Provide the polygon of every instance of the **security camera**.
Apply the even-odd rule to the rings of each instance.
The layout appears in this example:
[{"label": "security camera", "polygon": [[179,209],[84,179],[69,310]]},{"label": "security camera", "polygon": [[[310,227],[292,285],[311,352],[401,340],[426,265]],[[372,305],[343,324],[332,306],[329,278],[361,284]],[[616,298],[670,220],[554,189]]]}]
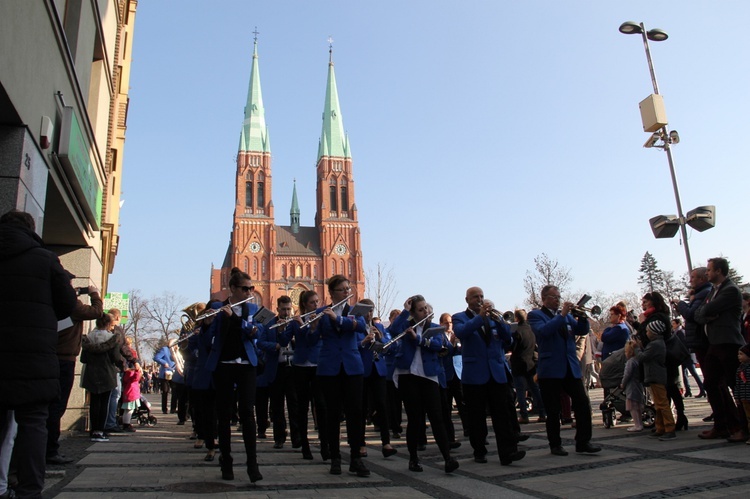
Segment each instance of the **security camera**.
[{"label": "security camera", "polygon": [[659,133],[660,132],[654,132],[648,139],[644,144],[643,147],[647,148],[651,148],[654,147],[661,137]]},{"label": "security camera", "polygon": [[678,144],[680,142],[680,138],[678,133],[675,129],[669,132],[670,142],[674,144]]}]

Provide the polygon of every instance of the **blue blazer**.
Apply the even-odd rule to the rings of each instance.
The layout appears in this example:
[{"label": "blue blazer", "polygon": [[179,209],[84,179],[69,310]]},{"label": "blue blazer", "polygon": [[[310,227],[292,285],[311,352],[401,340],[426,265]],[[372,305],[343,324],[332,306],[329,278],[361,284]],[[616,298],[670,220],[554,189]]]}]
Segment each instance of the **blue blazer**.
[{"label": "blue blazer", "polygon": [[[265,362],[264,372],[260,377],[265,378],[269,385],[275,380],[278,369],[278,361],[280,351],[275,348],[278,343],[281,347],[285,347],[289,344],[290,338],[284,334],[286,328],[281,328],[269,329],[267,326],[257,339],[256,346],[264,356]],[[268,327],[278,322],[278,316],[269,322]]]},{"label": "blue blazer", "polygon": [[[414,340],[409,335],[405,335],[399,342],[399,348],[395,356],[395,367],[401,369],[410,369],[412,363],[418,347],[421,348],[421,355],[424,372],[426,376],[438,376],[442,366],[437,354],[441,350],[442,344],[441,338],[437,335],[425,340],[419,333]],[[408,310],[403,310],[401,314],[396,318],[390,328],[391,333],[394,337],[401,333],[413,325],[414,322],[408,320],[410,314]],[[423,331],[433,327],[440,327],[436,324],[430,323],[424,326]]]},{"label": "blue blazer", "polygon": [[[374,361],[374,353],[369,343],[363,347],[361,343],[367,335],[363,333],[358,333],[358,342],[360,354],[363,363],[364,371],[363,375],[365,378],[370,376],[374,367],[377,373],[378,377],[385,377],[387,374],[387,368],[384,356],[379,355],[378,361]],[[382,340],[378,343],[385,343],[390,340],[390,336],[381,323],[373,325],[380,331],[383,336]]]},{"label": "blue blazer", "polygon": [[212,373],[206,367],[207,360],[210,349],[210,344],[200,340],[208,335],[206,334],[207,326],[201,326],[201,333],[190,337],[188,341],[188,350],[192,352],[195,357],[195,362],[191,377],[192,388],[198,390],[206,390],[213,389],[212,378]]},{"label": "blue blazer", "polygon": [[463,365],[461,384],[476,385],[482,385],[487,383],[492,379],[498,383],[509,383],[509,370],[505,360],[505,344],[509,345],[511,341],[511,330],[506,322],[501,323],[488,319],[490,327],[490,338],[489,345],[485,339],[485,321],[483,317],[475,314],[470,309],[452,316],[454,332],[461,342],[461,350]]},{"label": "blue blazer", "polygon": [[587,319],[577,320],[570,314],[563,316],[559,314],[550,317],[547,310],[535,309],[528,314],[528,322],[536,336],[538,353],[538,361],[537,374],[539,378],[561,379],[565,378],[569,368],[574,378],[581,378],[580,364],[576,354],[576,336],[588,335],[590,327]]},{"label": "blue blazer", "polygon": [[[257,338],[263,334],[264,328],[262,324],[253,322],[253,316],[258,310],[257,304],[244,303],[242,306],[242,314],[241,325],[243,345],[249,361],[252,366],[257,366],[257,356],[255,346],[256,338],[254,328],[257,327]],[[223,325],[230,319],[222,312],[217,314],[206,333],[207,338],[211,346],[207,361],[206,368],[211,372],[215,371],[218,364],[225,339],[223,332]]]},{"label": "blue blazer", "polygon": [[173,371],[173,377],[175,373],[176,375],[175,363],[172,359],[171,354],[169,347],[165,346],[155,353],[153,360],[160,365],[158,376],[159,379],[165,379],[165,372],[169,370]]},{"label": "blue blazer", "polygon": [[[317,368],[317,376],[336,376],[340,374],[342,364],[346,375],[361,375],[365,372],[358,347],[357,333],[366,333],[366,327],[364,319],[360,317],[355,318],[346,316],[350,308],[347,304],[343,310],[343,314],[333,321],[325,314],[319,320],[317,331],[321,343]],[[320,312],[327,307],[322,307],[316,311]]]},{"label": "blue blazer", "polygon": [[319,356],[320,348],[319,335],[317,331],[312,331],[309,326],[302,328],[297,321],[292,321],[284,332],[290,342],[294,337],[294,346],[293,365],[303,365],[309,361],[312,365],[317,365]]}]

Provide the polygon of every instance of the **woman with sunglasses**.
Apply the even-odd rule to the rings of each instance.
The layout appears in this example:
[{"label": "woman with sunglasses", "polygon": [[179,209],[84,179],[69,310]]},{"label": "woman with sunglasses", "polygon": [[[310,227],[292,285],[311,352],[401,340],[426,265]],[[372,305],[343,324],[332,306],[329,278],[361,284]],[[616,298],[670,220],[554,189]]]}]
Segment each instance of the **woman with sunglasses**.
[{"label": "woman with sunglasses", "polygon": [[210,351],[205,367],[212,373],[216,394],[216,404],[218,420],[218,432],[222,480],[233,480],[234,476],[232,467],[230,422],[235,400],[234,391],[236,385],[238,406],[244,443],[247,455],[247,471],[250,479],[253,483],[263,478],[258,468],[256,450],[256,423],[253,410],[255,397],[257,356],[254,342],[264,327],[259,323],[254,323],[253,316],[258,310],[258,306],[247,301],[252,295],[253,288],[249,275],[234,267],[230,274],[229,286],[231,294],[223,304],[207,332],[205,341],[210,342]]}]

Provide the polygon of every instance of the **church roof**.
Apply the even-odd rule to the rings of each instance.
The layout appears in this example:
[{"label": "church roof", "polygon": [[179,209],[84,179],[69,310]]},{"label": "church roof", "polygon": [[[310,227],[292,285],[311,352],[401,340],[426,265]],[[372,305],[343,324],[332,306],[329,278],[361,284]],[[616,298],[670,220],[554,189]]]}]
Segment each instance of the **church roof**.
[{"label": "church roof", "polygon": [[278,256],[319,256],[321,255],[319,230],[315,227],[299,227],[299,232],[293,233],[290,226],[275,226],[277,243],[276,251]]},{"label": "church roof", "polygon": [[257,37],[254,44],[251,74],[243,124],[240,136],[239,151],[270,152],[270,140],[268,134],[268,130],[265,119],[265,113],[262,96],[258,63],[257,44]]},{"label": "church roof", "polygon": [[351,157],[349,141],[344,129],[343,122],[338,95],[333,63],[331,58],[329,62],[328,78],[326,90],[326,96],[322,119],[323,123],[321,135],[319,143],[318,161],[324,156],[332,156],[348,158]]}]

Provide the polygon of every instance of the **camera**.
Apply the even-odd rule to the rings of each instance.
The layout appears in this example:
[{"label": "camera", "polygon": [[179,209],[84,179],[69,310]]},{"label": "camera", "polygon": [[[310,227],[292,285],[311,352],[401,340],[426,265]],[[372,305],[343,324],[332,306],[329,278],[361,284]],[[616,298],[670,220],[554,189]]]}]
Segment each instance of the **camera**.
[{"label": "camera", "polygon": [[75,288],[76,294],[80,296],[81,295],[88,294],[89,291],[89,287],[77,287],[79,288]]}]

